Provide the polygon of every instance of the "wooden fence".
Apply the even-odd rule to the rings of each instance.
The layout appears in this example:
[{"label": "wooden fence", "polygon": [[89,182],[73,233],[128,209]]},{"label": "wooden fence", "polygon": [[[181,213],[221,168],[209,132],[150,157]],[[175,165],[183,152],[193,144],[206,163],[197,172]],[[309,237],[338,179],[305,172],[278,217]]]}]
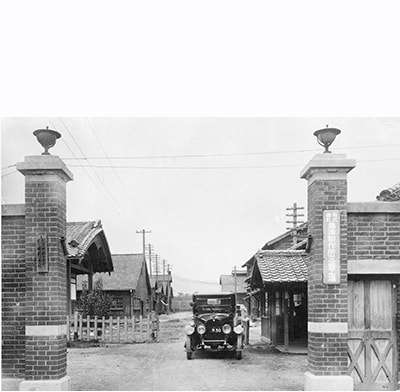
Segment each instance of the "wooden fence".
[{"label": "wooden fence", "polygon": [[84,317],[76,312],[73,316],[67,316],[67,324],[68,328],[67,341],[73,340],[84,341],[96,340],[107,343],[117,343],[142,342],[154,340],[157,336],[159,328],[159,321],[158,316],[153,312],[146,317],[103,317],[91,316]]}]

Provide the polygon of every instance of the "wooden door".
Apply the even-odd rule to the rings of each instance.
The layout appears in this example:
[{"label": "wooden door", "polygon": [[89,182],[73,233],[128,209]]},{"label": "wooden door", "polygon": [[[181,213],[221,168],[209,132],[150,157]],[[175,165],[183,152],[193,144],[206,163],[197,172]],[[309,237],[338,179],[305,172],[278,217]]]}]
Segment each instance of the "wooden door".
[{"label": "wooden door", "polygon": [[348,282],[349,314],[348,352],[349,366],[349,374],[354,378],[354,386],[356,390],[395,390],[397,386],[397,355],[395,315],[396,311],[396,297],[393,283],[389,280],[361,280]]}]

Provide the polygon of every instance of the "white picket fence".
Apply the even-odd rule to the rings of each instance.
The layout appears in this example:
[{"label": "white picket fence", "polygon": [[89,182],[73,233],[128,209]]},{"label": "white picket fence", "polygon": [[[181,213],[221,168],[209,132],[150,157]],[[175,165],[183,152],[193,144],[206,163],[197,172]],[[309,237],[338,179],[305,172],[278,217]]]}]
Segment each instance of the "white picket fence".
[{"label": "white picket fence", "polygon": [[153,312],[146,317],[106,317],[84,317],[76,312],[73,316],[67,316],[67,324],[69,331],[67,335],[67,341],[79,340],[84,341],[96,340],[109,343],[118,343],[141,342],[150,341],[156,339],[159,328],[159,322],[158,315]]}]

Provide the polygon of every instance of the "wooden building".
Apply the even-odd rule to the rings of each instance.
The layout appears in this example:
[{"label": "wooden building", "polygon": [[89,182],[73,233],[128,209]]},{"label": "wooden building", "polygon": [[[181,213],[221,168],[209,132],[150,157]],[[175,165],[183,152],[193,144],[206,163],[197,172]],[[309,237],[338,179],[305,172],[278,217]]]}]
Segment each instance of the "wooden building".
[{"label": "wooden building", "polygon": [[159,274],[150,276],[150,281],[152,290],[153,304],[153,309],[159,314],[164,313],[168,313],[173,310],[172,307],[172,301],[174,296],[172,284],[173,280],[171,271],[169,269],[166,274]]},{"label": "wooden building", "polygon": [[260,303],[261,319],[261,335],[274,346],[283,345],[284,350],[288,350],[290,344],[306,345],[307,339],[307,279],[308,257],[304,250],[266,250],[257,252],[250,278],[250,285],[252,290],[258,290]]},{"label": "wooden building", "polygon": [[229,292],[236,293],[236,299],[237,303],[240,303],[244,305],[247,305],[245,298],[247,294],[247,283],[246,285],[247,271],[245,270],[241,270],[237,269],[232,271],[231,275],[221,275],[219,283],[220,283],[222,293],[223,292]]},{"label": "wooden building", "polygon": [[[112,316],[135,316],[137,317],[147,315],[150,310],[150,301],[151,293],[150,282],[146,264],[144,259],[143,254],[121,254],[117,255],[112,255],[114,270],[111,275],[103,274],[95,274],[93,279],[101,278],[103,283],[103,291],[113,297],[113,302],[110,314]],[[78,283],[78,297],[82,291],[82,284],[85,279],[80,279]]]},{"label": "wooden building", "polygon": [[102,273],[107,272],[109,275],[113,270],[113,263],[106,237],[100,220],[95,221],[73,222],[68,222],[66,227],[67,237],[62,243],[67,262],[67,281],[68,313],[72,315],[77,298],[77,282],[78,276],[85,275],[88,283],[88,289],[93,289],[93,275],[97,273]]},{"label": "wooden building", "polygon": [[[289,230],[268,241],[261,247],[261,251],[270,250],[301,250],[306,248],[308,240],[307,231],[307,221],[297,227],[295,234],[293,230]],[[241,266],[247,270],[247,278],[246,282],[247,286],[247,295],[244,297],[248,304],[249,312],[253,318],[258,318],[262,316],[261,292],[260,287],[256,286],[252,287],[251,282],[251,277],[254,265],[255,265],[257,252],[246,262]]]}]

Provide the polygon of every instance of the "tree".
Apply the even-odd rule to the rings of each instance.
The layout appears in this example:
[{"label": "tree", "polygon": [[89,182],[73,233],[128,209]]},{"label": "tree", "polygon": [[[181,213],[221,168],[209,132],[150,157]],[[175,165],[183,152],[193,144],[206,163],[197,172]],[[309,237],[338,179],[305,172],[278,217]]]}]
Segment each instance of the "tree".
[{"label": "tree", "polygon": [[89,316],[97,316],[99,317],[108,316],[111,308],[113,297],[107,294],[103,290],[103,283],[101,277],[95,281],[94,288],[91,292],[88,289],[88,283],[83,281],[82,285],[82,289],[83,289],[81,297],[78,303],[78,307],[84,317]]}]

